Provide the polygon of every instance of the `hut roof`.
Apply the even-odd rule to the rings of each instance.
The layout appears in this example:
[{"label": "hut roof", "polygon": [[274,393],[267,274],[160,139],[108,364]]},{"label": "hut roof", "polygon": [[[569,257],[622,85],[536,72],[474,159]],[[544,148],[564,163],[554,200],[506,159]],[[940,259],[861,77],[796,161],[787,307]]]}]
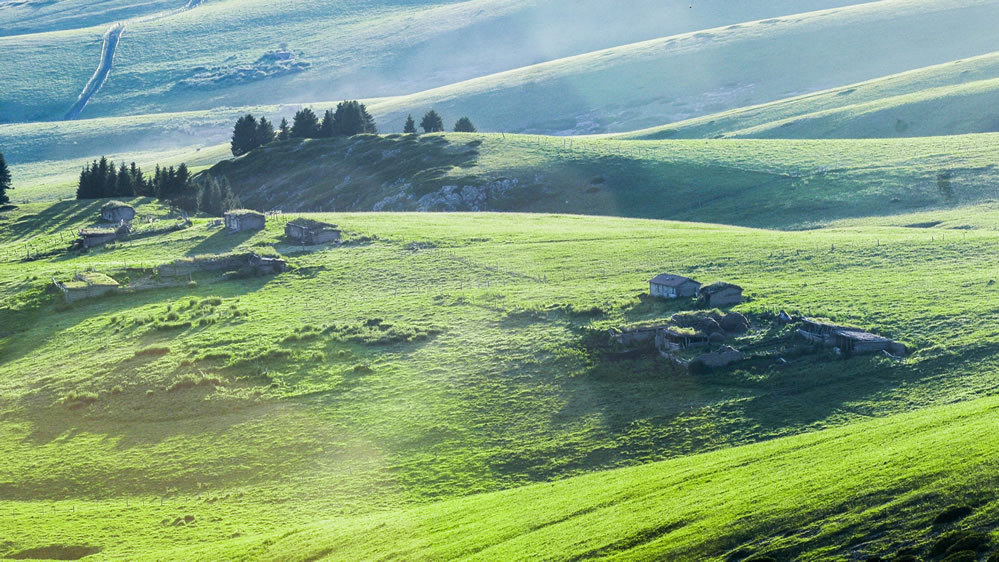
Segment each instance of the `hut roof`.
[{"label": "hut roof", "polygon": [[266,216],[262,213],[254,210],[246,209],[235,209],[226,212],[225,214],[235,216],[254,216],[262,218]]},{"label": "hut roof", "polygon": [[322,222],[311,219],[299,217],[288,222],[289,224],[313,230],[334,230],[338,229],[337,225]]},{"label": "hut roof", "polygon": [[119,208],[132,208],[131,206],[123,202],[114,200],[107,202],[103,207],[102,205],[102,210],[109,209],[111,210]]},{"label": "hut roof", "polygon": [[690,278],[677,275],[667,274],[660,274],[653,278],[649,283],[673,287],[678,287],[688,282],[698,284],[698,282]]},{"label": "hut roof", "polygon": [[886,342],[891,341],[890,339],[860,330],[856,329],[841,329],[836,331],[836,334],[855,341],[878,342]]},{"label": "hut roof", "polygon": [[702,287],[700,290],[701,293],[711,295],[727,290],[736,290],[741,292],[743,290],[740,286],[725,282],[718,282]]}]

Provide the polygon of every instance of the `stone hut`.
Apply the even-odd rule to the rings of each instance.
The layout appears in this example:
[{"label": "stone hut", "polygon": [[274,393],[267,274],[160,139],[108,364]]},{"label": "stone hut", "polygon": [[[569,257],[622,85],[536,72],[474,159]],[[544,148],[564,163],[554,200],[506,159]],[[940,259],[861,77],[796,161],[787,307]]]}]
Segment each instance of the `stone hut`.
[{"label": "stone hut", "polygon": [[701,284],[693,279],[677,275],[669,274],[660,274],[650,280],[650,295],[654,297],[658,297],[674,299],[679,298],[691,298],[696,296]]},{"label": "stone hut", "polygon": [[78,273],[73,281],[62,282],[52,279],[55,286],[62,291],[68,303],[76,302],[83,299],[99,297],[109,293],[117,291],[120,287],[117,281],[104,274],[93,272],[86,272],[82,273]]},{"label": "stone hut", "polygon": [[841,352],[851,354],[875,353],[885,351],[895,355],[903,355],[908,351],[904,345],[887,338],[873,334],[857,328],[841,326],[817,320],[805,318],[802,322],[802,326],[797,332],[808,341],[831,347],[838,348]]},{"label": "stone hut", "polygon": [[712,307],[720,307],[736,305],[743,302],[743,289],[736,285],[723,282],[717,282],[699,289],[699,297],[705,306]]},{"label": "stone hut", "polygon": [[233,232],[264,229],[266,225],[266,216],[262,213],[256,211],[244,209],[227,211],[224,215],[224,221],[227,229]]},{"label": "stone hut", "polygon": [[134,208],[120,201],[110,201],[101,208],[101,216],[104,221],[112,223],[119,224],[123,222],[128,223],[132,222],[136,215]]},{"label": "stone hut", "polygon": [[304,218],[299,218],[288,222],[285,227],[285,235],[288,239],[304,245],[316,245],[337,242],[341,241],[341,231],[334,225]]},{"label": "stone hut", "polygon": [[735,348],[728,346],[723,346],[716,351],[703,354],[694,358],[691,363],[697,362],[704,367],[711,368],[720,368],[745,359],[744,354]]},{"label": "stone hut", "polygon": [[696,347],[702,347],[707,346],[711,343],[709,335],[701,333],[682,332],[672,328],[660,328],[656,335],[656,347],[661,351],[674,351]]},{"label": "stone hut", "polygon": [[83,229],[78,232],[79,237],[77,241],[77,245],[84,248],[88,248],[101,246],[127,236],[131,231],[130,227],[126,224],[120,224],[117,228],[97,229]]}]

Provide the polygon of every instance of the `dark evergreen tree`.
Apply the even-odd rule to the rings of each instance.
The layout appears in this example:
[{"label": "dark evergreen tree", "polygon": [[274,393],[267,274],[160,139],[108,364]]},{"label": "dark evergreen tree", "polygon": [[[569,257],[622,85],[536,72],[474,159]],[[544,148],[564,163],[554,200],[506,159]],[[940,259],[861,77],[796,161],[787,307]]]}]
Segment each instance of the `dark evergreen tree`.
[{"label": "dark evergreen tree", "polygon": [[135,188],[132,181],[132,177],[127,166],[123,162],[119,168],[114,196],[119,197],[133,197],[135,194]]},{"label": "dark evergreen tree", "polygon": [[242,207],[239,199],[234,194],[226,177],[216,178],[207,175],[198,179],[196,187],[198,194],[199,210],[214,216],[221,216],[227,211]]},{"label": "dark evergreen tree", "polygon": [[404,126],[403,132],[407,134],[416,134],[417,132],[415,122],[411,114],[407,118],[406,122]]},{"label": "dark evergreen tree", "polygon": [[315,113],[309,108],[304,108],[296,113],[293,119],[293,123],[291,129],[291,137],[296,138],[317,138],[319,134],[319,120]]},{"label": "dark evergreen tree", "polygon": [[351,136],[359,134],[373,134],[377,133],[377,129],[375,125],[373,117],[368,112],[365,105],[355,100],[340,102],[334,114],[334,135],[341,136]]},{"label": "dark evergreen tree", "polygon": [[426,113],[422,119],[420,125],[423,129],[425,133],[444,132],[444,127],[443,120],[439,114],[434,110],[432,109]]},{"label": "dark evergreen tree", "polygon": [[284,141],[290,139],[290,130],[289,125],[286,118],[282,118],[281,122],[279,126],[279,131],[277,137],[278,141]]},{"label": "dark evergreen tree", "polygon": [[275,140],[275,131],[272,123],[264,117],[260,118],[256,131],[255,140],[257,147],[269,144]]},{"label": "dark evergreen tree", "polygon": [[252,114],[248,114],[239,118],[236,123],[233,132],[231,143],[231,151],[234,156],[240,156],[249,152],[258,146],[257,139],[257,121]]},{"label": "dark evergreen tree", "polygon": [[456,132],[474,133],[477,132],[477,129],[468,117],[461,117],[456,123],[454,130]]},{"label": "dark evergreen tree", "polygon": [[9,203],[9,197],[6,193],[13,189],[11,175],[2,153],[0,153],[0,204],[5,204]]},{"label": "dark evergreen tree", "polygon": [[328,109],[324,113],[319,132],[319,136],[323,138],[328,138],[334,136],[335,120],[333,111]]}]

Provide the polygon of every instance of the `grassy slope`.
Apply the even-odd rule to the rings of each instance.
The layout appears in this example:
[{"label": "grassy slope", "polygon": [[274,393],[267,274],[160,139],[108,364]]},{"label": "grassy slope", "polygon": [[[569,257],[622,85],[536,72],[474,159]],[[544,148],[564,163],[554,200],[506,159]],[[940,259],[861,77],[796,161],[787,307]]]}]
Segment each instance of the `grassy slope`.
[{"label": "grassy slope", "polygon": [[[999,406],[995,397],[773,441],[675,460],[573,478],[569,480],[439,503],[426,507],[359,518],[336,519],[295,530],[173,553],[175,557],[205,560],[246,556],[267,560],[368,559],[440,560],[444,559],[515,560],[611,558],[633,560],[664,559],[672,560],[742,559],[765,554],[780,560],[861,559],[874,556],[889,557],[902,551],[927,556],[936,540],[954,527],[991,532],[994,549],[999,503],[994,490],[999,478],[993,452],[997,444],[995,421]],[[957,525],[933,525],[933,519],[947,504],[970,503],[977,508],[973,516]]]},{"label": "grassy slope", "polygon": [[[159,556],[168,549],[298,527],[320,519],[349,516],[724,448],[990,394],[999,382],[993,261],[994,232],[865,227],[784,233],[717,226],[606,218],[479,214],[337,214],[324,217],[344,226],[354,244],[297,255],[279,239],[280,223],[254,235],[217,233],[201,218],[189,229],[79,256],[54,254],[34,262],[18,261],[27,243],[40,253],[58,249],[62,235],[91,223],[100,202],[28,205],[2,215],[0,257],[3,337],[0,341],[0,484],[10,510],[3,549],[9,554],[59,544],[100,546],[109,557]],[[650,275],[664,270],[741,283],[754,299],[739,309],[750,314],[781,307],[867,326],[914,345],[919,351],[902,364],[870,356],[843,360],[823,355],[771,371],[766,362],[698,378],[680,375],[649,359],[606,362],[584,345],[586,332],[663,316],[678,307],[639,300]],[[197,285],[117,297],[65,308],[48,282],[91,266],[103,272],[236,248],[276,249],[290,255],[296,270],[275,278],[221,281],[210,275],[196,277]],[[164,215],[164,210],[146,205],[140,215]],[[213,382],[185,388],[186,376]],[[171,525],[186,514],[196,518],[192,525]],[[165,354],[135,352],[166,347]]]},{"label": "grassy slope", "polygon": [[999,112],[993,102],[999,85],[999,53],[975,57],[761,105],[742,108],[621,135],[620,138],[637,139],[694,138],[870,138],[909,137],[995,131],[999,128]]},{"label": "grassy slope", "polygon": [[[499,71],[671,33],[678,33],[740,21],[781,15],[793,9],[814,9],[854,3],[858,0],[777,1],[733,9],[718,0],[702,2],[694,13],[685,6],[666,8],[651,0],[640,0],[623,9],[617,3],[599,2],[581,6],[571,1],[539,2],[531,0],[431,0],[379,2],[368,0],[294,0],[278,4],[261,0],[210,0],[193,10],[171,12],[160,2],[133,9],[140,18],[131,19],[108,83],[87,109],[85,115],[101,116],[212,108],[217,106],[381,95],[417,91]],[[9,14],[12,29],[42,32],[0,37],[0,44],[12,62],[0,74],[0,79],[17,87],[5,90],[3,120],[60,119],[88,78],[79,74],[94,71],[100,46],[99,35],[108,22],[131,15],[115,1],[81,8],[76,0],[38,10],[37,17],[25,22],[22,9]],[[266,51],[283,43],[313,65],[308,71],[281,79],[257,80],[244,85],[230,82],[192,88],[177,85],[198,71],[253,64]],[[559,26],[559,35],[547,30],[571,8],[574,23]],[[80,68],[77,72],[46,73],[54,61]],[[75,8],[78,17],[59,19],[53,12]],[[57,42],[49,31],[69,32]],[[0,22],[12,8],[0,8]],[[176,0],[170,9],[181,8],[186,2]],[[44,48],[28,48],[36,42]]]},{"label": "grassy slope", "polygon": [[[245,204],[265,210],[484,210],[579,213],[697,221],[784,228],[801,226],[842,218],[893,214],[980,202],[995,198],[997,135],[975,135],[910,139],[813,141],[781,140],[671,141],[644,142],[607,139],[448,134],[418,137],[363,137],[276,144],[243,158],[216,164],[208,173],[227,176]],[[952,191],[949,197],[938,187],[938,174],[950,170]]]}]

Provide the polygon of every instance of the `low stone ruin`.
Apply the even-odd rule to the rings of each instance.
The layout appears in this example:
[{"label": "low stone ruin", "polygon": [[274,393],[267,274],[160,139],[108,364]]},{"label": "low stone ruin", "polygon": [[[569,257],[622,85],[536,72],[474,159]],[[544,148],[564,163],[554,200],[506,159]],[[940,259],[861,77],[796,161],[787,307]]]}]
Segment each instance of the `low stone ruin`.
[{"label": "low stone ruin", "polygon": [[120,288],[119,283],[107,275],[95,272],[84,272],[76,274],[73,281],[61,282],[53,278],[54,285],[63,293],[68,304],[81,300],[103,296],[110,293],[117,292]]}]

